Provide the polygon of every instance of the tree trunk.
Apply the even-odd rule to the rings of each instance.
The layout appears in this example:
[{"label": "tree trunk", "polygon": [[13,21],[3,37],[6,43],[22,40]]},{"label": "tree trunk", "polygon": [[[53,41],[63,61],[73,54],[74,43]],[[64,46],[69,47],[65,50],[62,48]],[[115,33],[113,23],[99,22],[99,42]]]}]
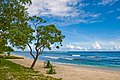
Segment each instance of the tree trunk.
[{"label": "tree trunk", "polygon": [[38,58],[38,55],[36,55],[36,57],[33,62],[30,68],[33,69],[33,67],[34,67],[36,62]]}]

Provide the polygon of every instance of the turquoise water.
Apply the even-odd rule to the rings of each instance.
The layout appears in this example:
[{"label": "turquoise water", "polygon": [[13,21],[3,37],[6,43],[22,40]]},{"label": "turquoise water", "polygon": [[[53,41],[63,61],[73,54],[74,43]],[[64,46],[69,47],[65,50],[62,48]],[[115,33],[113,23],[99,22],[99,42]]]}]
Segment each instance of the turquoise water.
[{"label": "turquoise water", "polygon": [[[53,51],[47,51],[49,52],[44,52],[39,58],[39,60],[44,60],[42,61],[49,60],[53,62],[56,62],[68,64],[80,65],[91,66],[103,67],[107,67],[111,68],[118,69],[120,70],[120,52],[112,51],[114,52],[108,51],[110,52],[106,51],[103,51],[105,52],[101,51],[87,52],[77,51],[61,52],[57,51],[59,52]],[[29,52],[14,52],[11,54],[15,54],[24,56],[28,58],[32,58],[29,54]]]}]

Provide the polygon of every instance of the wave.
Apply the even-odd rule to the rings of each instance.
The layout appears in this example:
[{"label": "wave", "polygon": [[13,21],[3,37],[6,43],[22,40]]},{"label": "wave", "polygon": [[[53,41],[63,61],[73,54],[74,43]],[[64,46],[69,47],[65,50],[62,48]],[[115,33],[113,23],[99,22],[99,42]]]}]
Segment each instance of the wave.
[{"label": "wave", "polygon": [[74,60],[74,58],[59,58],[61,59],[70,60]]},{"label": "wave", "polygon": [[70,56],[77,57],[81,56],[82,55],[73,54],[69,54]]},{"label": "wave", "polygon": [[61,57],[57,57],[49,56],[44,56],[42,57],[54,59],[59,59]]},{"label": "wave", "polygon": [[70,60],[74,60],[74,58],[66,58],[58,57],[48,56],[44,56],[42,57],[54,59],[59,59]]},{"label": "wave", "polygon": [[86,56],[89,58],[99,58],[101,57],[93,56]]},{"label": "wave", "polygon": [[120,59],[120,57],[107,57],[110,59]]}]

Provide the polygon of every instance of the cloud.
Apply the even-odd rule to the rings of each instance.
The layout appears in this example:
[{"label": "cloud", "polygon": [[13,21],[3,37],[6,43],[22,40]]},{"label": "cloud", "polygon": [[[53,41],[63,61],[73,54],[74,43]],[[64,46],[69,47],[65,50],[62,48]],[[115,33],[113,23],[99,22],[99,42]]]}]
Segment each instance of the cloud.
[{"label": "cloud", "polygon": [[120,16],[119,16],[115,19],[120,19]]},{"label": "cloud", "polygon": [[103,6],[110,4],[108,5],[112,5],[118,1],[119,0],[103,0],[97,4],[100,5],[105,5]]},{"label": "cloud", "polygon": [[113,13],[115,11],[112,10],[110,11],[106,12],[108,13]]},{"label": "cloud", "polygon": [[87,48],[84,48],[80,46],[71,44],[72,43],[70,43],[66,45],[66,49],[69,50],[87,50]]},{"label": "cloud", "polygon": [[66,48],[69,49],[74,49],[74,46],[73,45],[69,43],[70,44],[66,45]]},{"label": "cloud", "polygon": [[92,45],[93,49],[102,49],[102,48],[99,42],[97,41],[95,41]]},{"label": "cloud", "polygon": [[84,1],[82,0],[32,0],[32,5],[30,6],[26,6],[28,9],[29,15],[34,16],[32,15],[37,15],[43,17],[47,17],[48,22],[52,23],[65,25],[69,25],[75,23],[73,24],[84,23],[88,23],[99,22],[98,18],[102,15],[99,13],[89,12],[84,10],[83,8],[89,6],[89,4],[88,3],[84,3]]},{"label": "cloud", "polygon": [[120,50],[120,44],[118,43],[112,42],[110,43],[114,46],[113,49],[116,50]]},{"label": "cloud", "polygon": [[118,11],[120,11],[119,7],[117,10]]},{"label": "cloud", "polygon": [[[68,16],[74,16],[78,15],[77,11],[75,10],[73,6],[77,5],[78,2],[81,2],[81,0],[73,0],[75,1],[71,0],[32,0],[32,5],[30,6],[26,6],[28,7],[28,11],[30,15],[39,15],[39,13],[42,17],[42,15],[45,16],[47,15],[48,16],[52,15],[53,16],[67,17]],[[81,4],[80,6],[85,6],[85,4]]]},{"label": "cloud", "polygon": [[120,45],[116,45],[115,48],[116,50],[120,50]]}]

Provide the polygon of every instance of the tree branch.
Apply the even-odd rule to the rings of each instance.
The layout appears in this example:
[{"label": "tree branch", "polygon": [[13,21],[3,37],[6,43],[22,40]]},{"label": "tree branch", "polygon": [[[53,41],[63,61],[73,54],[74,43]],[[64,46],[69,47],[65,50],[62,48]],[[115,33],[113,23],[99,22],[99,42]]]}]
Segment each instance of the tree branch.
[{"label": "tree branch", "polygon": [[[40,50],[38,55],[42,54],[45,48],[45,46],[41,46],[38,50]],[[40,48],[44,47],[43,48],[43,49]]]},{"label": "tree branch", "polygon": [[28,44],[27,44],[30,50],[30,54],[35,60],[35,57],[32,53],[32,49],[30,45]]},{"label": "tree branch", "polygon": [[39,22],[35,24],[36,28],[37,28],[38,25],[42,23],[40,22]]}]

